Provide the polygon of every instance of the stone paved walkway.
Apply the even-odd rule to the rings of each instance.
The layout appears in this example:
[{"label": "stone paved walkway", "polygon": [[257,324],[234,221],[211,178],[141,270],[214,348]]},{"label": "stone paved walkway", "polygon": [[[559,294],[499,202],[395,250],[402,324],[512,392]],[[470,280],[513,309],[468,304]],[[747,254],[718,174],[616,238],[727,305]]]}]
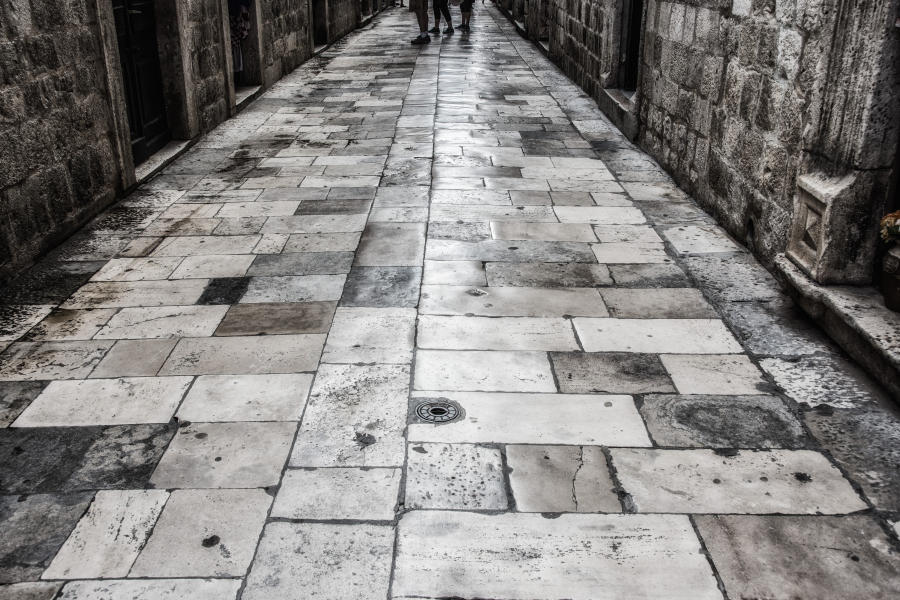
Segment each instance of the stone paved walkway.
[{"label": "stone paved walkway", "polygon": [[420,50],[409,45],[413,16],[397,9],[292,74],[4,291],[0,388],[0,584],[0,598],[85,600],[468,599],[871,599],[900,597],[895,523],[900,510],[900,425],[881,392],[796,314],[768,274],[601,117],[594,105],[492,9],[478,4],[471,34],[445,37]]}]

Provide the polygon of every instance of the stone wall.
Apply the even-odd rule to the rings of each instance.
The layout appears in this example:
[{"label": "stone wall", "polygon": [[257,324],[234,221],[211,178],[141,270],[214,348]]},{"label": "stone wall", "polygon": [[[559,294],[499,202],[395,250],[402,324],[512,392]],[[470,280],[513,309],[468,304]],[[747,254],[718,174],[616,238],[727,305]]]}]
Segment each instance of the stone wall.
[{"label": "stone wall", "polygon": [[307,2],[296,2],[296,0],[263,0],[261,5],[262,13],[263,34],[264,80],[267,84],[273,83],[305,61],[312,55],[312,49],[309,41],[310,31],[310,19]]},{"label": "stone wall", "polygon": [[[883,211],[898,138],[898,37],[894,25],[900,0],[645,0],[642,26],[640,77],[637,94],[631,101],[618,91],[624,0],[545,0],[552,3],[545,24],[549,29],[548,53],[569,77],[590,93],[618,126],[650,153],[738,239],[747,242],[768,265],[788,246],[795,209],[798,176],[813,173],[824,197],[840,187],[842,196],[828,200],[828,215],[822,215],[823,240],[816,252],[824,266],[813,275],[823,282],[864,283],[870,279],[875,262],[877,218]],[[514,0],[500,4],[526,23],[529,38],[540,29],[540,0],[529,0],[527,16],[517,16]]]},{"label": "stone wall", "polygon": [[112,120],[106,99],[107,91],[101,54],[98,21],[91,2],[84,0],[30,2],[0,1],[0,281],[71,233],[115,197],[118,177],[113,144]]},{"label": "stone wall", "polygon": [[[0,0],[0,284],[22,270],[116,199],[134,182],[134,166],[131,161],[114,26],[110,5],[96,0]],[[234,113],[225,0],[159,0],[155,5],[166,111],[173,139],[191,139],[210,130]],[[269,86],[312,55],[308,2],[295,0],[259,0],[264,86]],[[332,0],[329,9],[331,40],[335,40],[358,26],[360,0]]]}]

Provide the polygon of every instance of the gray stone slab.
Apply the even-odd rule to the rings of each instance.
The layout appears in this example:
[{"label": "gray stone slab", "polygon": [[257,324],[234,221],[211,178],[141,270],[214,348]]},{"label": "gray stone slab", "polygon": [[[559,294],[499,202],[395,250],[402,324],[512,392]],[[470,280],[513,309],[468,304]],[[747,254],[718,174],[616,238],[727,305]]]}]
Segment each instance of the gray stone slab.
[{"label": "gray stone slab", "polygon": [[0,428],[9,426],[18,416],[40,393],[47,384],[44,382],[35,381],[7,382],[0,382]]},{"label": "gray stone slab", "polygon": [[300,589],[308,598],[325,599],[383,600],[388,594],[394,543],[394,527],[365,524],[346,525],[338,524],[273,522],[266,527],[242,597],[246,600],[270,600],[295,597]]},{"label": "gray stone slab", "polygon": [[272,336],[241,336],[210,338],[190,338],[180,340],[160,371],[160,375],[252,374],[257,373],[294,373],[315,370],[325,341],[325,334],[299,334]]},{"label": "gray stone slab", "polygon": [[835,467],[820,453],[807,450],[734,451],[645,449],[615,449],[611,450],[612,461],[623,490],[629,494],[637,512],[690,513],[804,514],[844,514],[864,510],[867,506]]},{"label": "gray stone slab", "polygon": [[605,265],[582,263],[522,263],[490,262],[485,265],[489,286],[526,287],[563,288],[569,287],[586,288],[612,285],[609,268]]},{"label": "gray stone slab", "polygon": [[182,426],[163,455],[150,480],[152,485],[159,488],[260,488],[278,484],[297,427],[295,422],[235,422],[231,423],[192,423]]},{"label": "gray stone slab", "polygon": [[62,586],[61,582],[31,582],[8,585],[4,585],[0,586],[0,599],[5,600],[51,600],[56,597],[57,593]]},{"label": "gray stone slab", "polygon": [[656,443],[662,446],[683,447],[744,448],[802,448],[808,444],[807,437],[800,423],[780,398],[767,396],[650,395],[645,397],[640,409],[651,435]]},{"label": "gray stone slab", "polygon": [[370,222],[362,235],[354,264],[361,266],[421,266],[423,258],[425,245],[425,231],[426,227],[424,223],[406,223],[398,222],[390,223]]},{"label": "gray stone slab", "polygon": [[86,377],[115,342],[109,341],[70,341],[68,342],[19,342],[11,344],[0,356],[0,380],[7,381],[68,379],[80,379]]},{"label": "gray stone slab", "polygon": [[298,253],[268,254],[257,256],[247,272],[247,276],[309,275],[330,275],[348,273],[353,260],[353,252],[300,252]]},{"label": "gray stone slab", "polygon": [[601,353],[567,352],[552,352],[550,356],[561,392],[581,394],[586,393],[614,393],[641,394],[653,392],[674,392],[675,388],[657,355],[647,354],[613,352]]},{"label": "gray stone slab", "polygon": [[416,309],[400,308],[338,308],[323,354],[322,361],[334,363],[360,363],[409,364],[412,360],[415,332]]},{"label": "gray stone slab", "polygon": [[524,598],[546,600],[565,598],[603,600],[635,599],[646,600],[659,597],[660,590],[665,590],[667,598],[683,600],[720,600],[722,596],[687,516],[680,515],[563,515],[552,520],[536,514],[481,515],[467,512],[415,511],[405,514],[399,524],[397,556],[392,598]]},{"label": "gray stone slab", "polygon": [[528,263],[535,262],[566,262],[597,263],[588,243],[578,242],[513,241],[497,240],[488,240],[476,242],[431,239],[427,242],[425,257],[430,260],[472,260]]},{"label": "gray stone slab", "polygon": [[241,586],[241,579],[156,579],[152,580],[120,580],[78,581],[67,583],[59,599],[70,600],[117,600],[121,598],[132,600],[234,600]]},{"label": "gray stone slab", "polygon": [[780,298],[781,294],[778,284],[774,279],[754,258],[742,254],[741,255],[689,257],[683,260],[686,267],[692,276],[697,280],[700,287],[714,298],[721,301],[766,301]]},{"label": "gray stone slab", "polygon": [[724,317],[748,351],[756,355],[773,356],[799,356],[831,351],[832,345],[822,331],[792,302],[786,298],[767,302],[723,302],[719,304]]},{"label": "gray stone slab", "polygon": [[90,378],[105,378],[151,376],[155,376],[177,343],[177,339],[143,339],[141,340],[121,340],[116,342],[90,374]]},{"label": "gray stone slab", "polygon": [[537,350],[558,351],[575,350],[579,349],[570,320],[562,318],[446,316],[440,315],[421,315],[418,320],[416,343],[419,348],[440,349],[454,349],[528,351]]},{"label": "gray stone slab", "polygon": [[419,390],[451,390],[541,392],[555,392],[556,388],[547,355],[543,352],[456,351],[418,350],[416,356],[414,387]]},{"label": "gray stone slab", "polygon": [[176,414],[179,421],[207,422],[284,421],[299,421],[306,403],[313,376],[309,374],[272,374],[266,375],[211,375],[197,377]]},{"label": "gray stone slab", "polygon": [[116,313],[116,309],[102,309],[74,310],[56,309],[28,332],[24,339],[28,341],[57,341],[88,340],[94,337],[106,322]]},{"label": "gray stone slab", "polygon": [[404,458],[404,443],[403,433],[406,423],[409,383],[409,367],[404,365],[375,365],[371,366],[323,364],[319,369],[298,436],[289,461],[291,466],[303,467],[358,466],[402,466]]},{"label": "gray stone slab", "polygon": [[421,443],[409,445],[407,457],[407,475],[405,489],[405,509],[507,510],[507,496],[503,478],[503,470],[501,454],[499,449],[466,444]]},{"label": "gray stone slab", "polygon": [[876,405],[855,409],[833,409],[827,405],[822,405],[818,409],[804,412],[803,419],[813,437],[822,445],[862,488],[869,499],[879,509],[889,511],[900,511],[900,477],[897,467],[900,462],[900,420],[892,409]]},{"label": "gray stone slab", "polygon": [[[357,247],[361,233],[297,234],[290,234],[283,248],[283,252],[327,252],[354,251]],[[269,234],[273,235],[283,235],[281,234]]]},{"label": "gray stone slab", "polygon": [[294,303],[338,300],[341,295],[347,276],[343,274],[325,275],[250,277],[247,290],[239,300],[243,303]]},{"label": "gray stone slab", "polygon": [[232,490],[175,490],[171,495],[147,543],[130,571],[130,577],[242,577],[250,565],[272,498],[263,490],[258,489]]},{"label": "gray stone slab", "polygon": [[567,512],[621,512],[621,505],[608,469],[607,461],[600,446],[552,446],[508,445],[506,449],[510,483],[518,512],[558,513]]},{"label": "gray stone slab", "polygon": [[704,319],[717,318],[718,314],[706,301],[698,290],[690,288],[633,288],[629,289],[605,288],[601,293],[612,317],[621,318],[673,318]]},{"label": "gray stone slab", "polygon": [[[91,282],[84,285],[61,306],[67,309],[90,308],[114,308],[143,306],[190,305],[195,304],[200,298],[207,284],[206,279],[192,279],[188,280],[118,282]],[[187,239],[185,238],[169,238],[173,239]]]},{"label": "gray stone slab", "polygon": [[674,264],[609,264],[609,273],[616,287],[629,288],[676,288],[691,287],[692,285],[680,267]]},{"label": "gray stone slab", "polygon": [[472,223],[454,222],[433,222],[428,224],[428,239],[459,240],[473,242],[487,240],[491,238],[489,223],[487,222]]},{"label": "gray stone slab", "polygon": [[486,286],[487,282],[484,265],[481,261],[424,261],[423,285],[430,285]]},{"label": "gray stone slab", "polygon": [[575,318],[573,321],[576,331],[585,350],[589,352],[683,353],[700,354],[721,354],[742,352],[742,348],[719,319],[615,319]]},{"label": "gray stone slab", "polygon": [[760,365],[774,380],[777,386],[797,402],[807,404],[812,407],[824,405],[834,408],[850,408],[863,407],[887,399],[886,393],[875,384],[859,367],[847,360],[835,355],[816,355],[795,359],[767,358],[760,361]]},{"label": "gray stone slab", "polygon": [[604,303],[596,290],[583,288],[563,288],[557,289],[514,287],[474,287],[467,285],[426,285],[421,288],[420,313],[433,314],[529,317],[608,316]]},{"label": "gray stone slab", "polygon": [[900,560],[881,528],[868,516],[825,517],[757,516],[721,515],[695,517],[697,526],[728,594],[733,598],[839,598],[846,600],[888,599],[900,596]]},{"label": "gray stone slab", "polygon": [[340,303],[341,307],[400,307],[413,308],[417,305],[422,269],[418,267],[354,267],[348,276]]},{"label": "gray stone slab", "polygon": [[271,512],[271,517],[292,519],[337,520],[346,519],[392,521],[395,517],[402,474],[402,470],[398,468],[328,468],[324,469],[288,469],[285,473]]},{"label": "gray stone slab", "polygon": [[337,303],[333,301],[321,301],[319,302],[285,303],[263,303],[241,304],[231,306],[215,331],[215,336],[242,336],[288,334],[305,334],[328,333]]},{"label": "gray stone slab", "polygon": [[40,494],[25,496],[0,496],[0,524],[4,533],[0,538],[0,583],[14,583],[37,580],[49,564],[78,522],[91,500],[93,492],[82,492],[67,494]]}]

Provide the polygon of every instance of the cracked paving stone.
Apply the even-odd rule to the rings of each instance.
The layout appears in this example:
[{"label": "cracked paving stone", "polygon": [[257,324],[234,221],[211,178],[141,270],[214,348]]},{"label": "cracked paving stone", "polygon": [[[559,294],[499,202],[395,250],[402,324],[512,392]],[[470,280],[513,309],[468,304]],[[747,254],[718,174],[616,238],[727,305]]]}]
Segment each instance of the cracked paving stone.
[{"label": "cracked paving stone", "polygon": [[331,275],[348,273],[353,259],[353,252],[300,252],[257,256],[247,272],[248,276],[310,275]]},{"label": "cracked paving stone", "polygon": [[503,287],[566,288],[586,288],[612,285],[612,281],[608,267],[604,265],[581,263],[520,263],[488,262],[485,266],[489,286]]},{"label": "cracked paving stone", "polygon": [[92,491],[66,494],[40,494],[25,496],[0,496],[0,524],[4,533],[0,538],[0,583],[15,583],[38,579],[69,535],[91,501]]},{"label": "cracked paving stone", "polygon": [[4,429],[0,431],[0,493],[15,494],[46,492],[65,492],[89,489],[120,489],[145,487],[155,466],[175,433],[175,425],[136,425],[101,427],[68,427]]},{"label": "cracked paving stone", "polygon": [[874,403],[887,399],[886,393],[880,390],[858,366],[838,356],[826,355],[817,355],[796,359],[766,358],[760,361],[761,368],[771,375],[777,386],[798,403],[804,403],[812,407],[825,405],[835,409],[863,408]]},{"label": "cracked paving stone", "polygon": [[63,379],[82,379],[88,375],[115,342],[109,341],[67,341],[65,342],[20,342],[12,344],[0,356],[0,381],[56,380]]},{"label": "cracked paving stone", "polygon": [[698,528],[726,590],[731,598],[838,598],[849,600],[887,599],[900,596],[900,560],[890,541],[878,525],[868,516],[826,517],[716,515],[695,517]]},{"label": "cracked paving stone", "polygon": [[174,339],[143,339],[141,340],[120,340],[116,342],[90,374],[90,378],[105,378],[151,376],[156,375],[176,344],[178,340]]},{"label": "cracked paving stone", "polygon": [[607,461],[600,446],[552,446],[508,445],[506,449],[510,483],[518,512],[560,513],[569,512],[621,512],[621,505],[608,469]]},{"label": "cracked paving stone", "polygon": [[675,386],[680,393],[685,394],[750,395],[768,393],[772,391],[771,386],[763,378],[762,372],[744,355],[709,355],[687,354],[667,354],[660,357]]},{"label": "cracked paving stone", "polygon": [[127,598],[131,600],[234,600],[241,586],[241,579],[156,579],[154,580],[123,580],[77,581],[66,584],[60,596],[60,600],[116,600],[120,598]]},{"label": "cracked paving stone", "polygon": [[690,513],[805,514],[845,514],[868,508],[840,472],[821,453],[805,450],[738,451],[639,449],[614,449],[611,453],[614,468],[625,492],[630,495],[638,512]]},{"label": "cracked paving stone", "polygon": [[807,437],[800,423],[780,398],[769,396],[649,395],[644,397],[640,410],[650,433],[656,443],[662,446],[677,447],[749,448],[802,448],[808,444]]},{"label": "cracked paving stone", "polygon": [[51,600],[57,597],[57,593],[62,586],[62,582],[29,582],[9,585],[0,585],[0,599],[5,600]]},{"label": "cracked paving stone", "polygon": [[498,449],[465,444],[421,443],[409,445],[407,455],[407,477],[405,491],[405,509],[501,510],[506,510],[508,506],[505,486],[503,480],[503,471],[501,455]]},{"label": "cracked paving stone", "polygon": [[433,314],[500,317],[504,316],[527,317],[557,317],[580,316],[605,317],[609,315],[600,294],[595,289],[581,288],[566,288],[488,287],[449,285],[424,285],[421,290],[420,313]]},{"label": "cracked paving stone", "polygon": [[337,309],[322,357],[322,362],[339,363],[358,363],[407,364],[412,363],[415,331],[416,310],[408,308],[342,308]]},{"label": "cracked paving stone", "polygon": [[215,331],[215,336],[242,336],[288,334],[323,334],[328,332],[337,303],[333,301],[322,301],[318,302],[284,303],[263,303],[241,304],[230,306],[227,312]]},{"label": "cracked paving stone", "polygon": [[180,421],[209,422],[268,421],[298,421],[306,404],[308,394],[313,378],[311,374],[276,374],[272,375],[220,375],[200,376],[195,381],[181,405],[176,416]]},{"label": "cracked paving stone", "polygon": [[33,381],[11,382],[0,381],[0,428],[8,427],[18,416],[41,392],[46,386],[47,382]]},{"label": "cracked paving stone", "polygon": [[373,307],[378,308],[395,307],[414,308],[418,303],[418,292],[421,280],[422,269],[418,267],[354,267],[347,277],[340,303],[340,307]]},{"label": "cracked paving stone", "polygon": [[242,336],[207,338],[186,338],[179,341],[160,371],[160,375],[190,375],[291,373],[315,370],[325,341],[325,334],[300,334],[295,335],[261,336]]},{"label": "cracked paving stone", "polygon": [[724,302],[719,304],[724,320],[729,324],[748,351],[753,354],[767,356],[797,356],[832,352],[832,344],[818,327],[795,306],[792,301],[779,299],[768,302]]},{"label": "cracked paving stone", "polygon": [[718,314],[705,300],[699,290],[688,288],[652,288],[646,289],[634,288],[628,289],[604,288],[600,293],[609,310],[610,317],[619,318],[672,318],[703,319],[718,318]]}]

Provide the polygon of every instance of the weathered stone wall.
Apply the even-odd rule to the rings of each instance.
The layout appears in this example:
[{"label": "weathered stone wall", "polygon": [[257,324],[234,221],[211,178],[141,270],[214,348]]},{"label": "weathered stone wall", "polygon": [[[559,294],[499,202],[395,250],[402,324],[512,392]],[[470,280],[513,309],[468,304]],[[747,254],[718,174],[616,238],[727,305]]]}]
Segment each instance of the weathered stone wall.
[{"label": "weathered stone wall", "polygon": [[296,0],[261,0],[263,35],[263,50],[265,77],[265,83],[274,82],[309,58],[313,52],[309,41],[310,31],[309,7],[307,2],[296,2]]},{"label": "weathered stone wall", "polygon": [[[185,2],[185,21],[182,26],[187,28],[187,35],[182,39],[189,40],[189,47],[181,49],[190,62],[190,83],[194,88],[194,109],[198,117],[201,134],[209,131],[228,117],[230,108],[226,91],[226,52],[229,41],[224,39],[225,35],[223,24],[223,3],[219,0],[180,0]],[[163,73],[164,78],[169,74]]]},{"label": "weathered stone wall", "polygon": [[360,19],[360,5],[359,0],[328,0],[329,41],[334,41],[352,31],[358,26]]},{"label": "weathered stone wall", "polygon": [[69,234],[114,198],[117,188],[118,173],[113,147],[113,124],[108,105],[97,18],[92,2],[87,0],[24,2],[4,0],[0,4],[0,280],[4,279]]},{"label": "weathered stone wall", "polygon": [[[859,283],[868,279],[874,262],[875,222],[884,205],[898,138],[898,38],[893,24],[898,12],[899,0],[646,0],[642,30],[641,76],[633,106],[617,95],[622,37],[623,0],[545,0],[553,3],[546,18],[549,29],[549,55],[567,75],[598,100],[598,104],[736,236],[749,244],[767,264],[785,249],[790,233],[798,174],[817,172],[826,178],[854,177],[850,193],[830,207],[835,216],[825,237],[834,241],[832,252],[858,254],[839,260],[836,278]],[[530,38],[540,29],[541,0],[529,0],[526,22]],[[515,0],[505,0],[504,7],[515,13]]]}]

